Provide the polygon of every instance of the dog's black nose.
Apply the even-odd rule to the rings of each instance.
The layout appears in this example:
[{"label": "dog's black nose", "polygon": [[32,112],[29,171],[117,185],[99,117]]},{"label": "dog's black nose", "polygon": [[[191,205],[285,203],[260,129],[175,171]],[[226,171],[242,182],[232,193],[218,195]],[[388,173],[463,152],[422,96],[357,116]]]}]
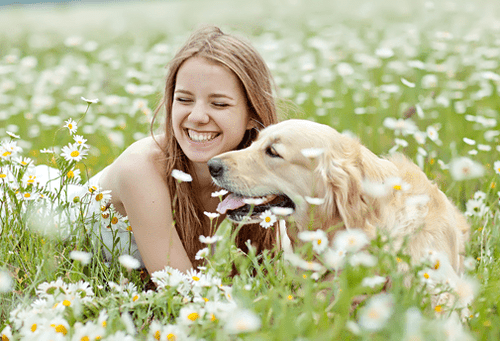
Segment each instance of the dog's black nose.
[{"label": "dog's black nose", "polygon": [[208,161],[208,163],[209,171],[212,177],[215,178],[222,176],[223,172],[223,164],[221,159],[219,158],[213,158]]}]

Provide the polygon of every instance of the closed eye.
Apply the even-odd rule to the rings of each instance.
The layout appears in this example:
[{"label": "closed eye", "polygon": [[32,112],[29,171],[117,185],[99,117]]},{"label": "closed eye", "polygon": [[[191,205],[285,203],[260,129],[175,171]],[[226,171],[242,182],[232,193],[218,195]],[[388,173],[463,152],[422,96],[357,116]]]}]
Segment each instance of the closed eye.
[{"label": "closed eye", "polygon": [[265,151],[266,154],[271,157],[276,158],[282,158],[282,156],[278,153],[277,152],[273,146],[268,146]]},{"label": "closed eye", "polygon": [[191,100],[187,98],[181,97],[175,97],[175,100],[178,102],[183,103],[187,103],[191,102]]}]

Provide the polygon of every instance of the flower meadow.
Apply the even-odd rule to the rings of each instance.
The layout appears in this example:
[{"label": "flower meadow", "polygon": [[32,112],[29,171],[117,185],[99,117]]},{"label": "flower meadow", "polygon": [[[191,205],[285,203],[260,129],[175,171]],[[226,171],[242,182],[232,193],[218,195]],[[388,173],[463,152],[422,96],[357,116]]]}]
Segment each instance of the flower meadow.
[{"label": "flower meadow", "polygon": [[[357,0],[348,3],[291,1],[243,2],[237,9],[225,2],[130,2],[122,6],[104,4],[43,7],[0,7],[0,335],[3,340],[383,340],[492,340],[500,338],[500,264],[500,129],[498,123],[500,106],[500,3],[490,0],[368,2]],[[432,249],[424,259],[410,261],[401,245],[382,233],[372,240],[358,230],[341,231],[330,241],[323,231],[304,231],[298,235],[304,245],[289,253],[277,248],[259,255],[250,244],[246,255],[234,245],[236,230],[227,222],[222,223],[214,236],[199,236],[205,246],[195,257],[206,260],[204,266],[184,273],[168,267],[149,276],[134,257],[118,253],[115,236],[133,234],[127,219],[107,205],[112,194],[87,181],[115,159],[129,144],[150,134],[150,121],[163,89],[165,66],[192,30],[201,23],[215,23],[224,30],[246,36],[261,53],[275,77],[282,118],[300,117],[331,125],[346,134],[354,135],[378,155],[402,152],[418,164],[467,217],[472,229],[466,248],[463,275],[450,277],[446,256]],[[290,212],[263,212],[262,229],[284,224],[277,216],[287,216]],[[174,171],[177,181],[190,181],[190,175]],[[314,159],[322,150],[303,150],[303,154]],[[407,185],[396,180],[390,185],[404,192]],[[323,205],[321,198],[304,198],[312,205]],[[378,194],[382,189],[366,183],[366,190]],[[212,220],[218,213],[204,212]]]}]

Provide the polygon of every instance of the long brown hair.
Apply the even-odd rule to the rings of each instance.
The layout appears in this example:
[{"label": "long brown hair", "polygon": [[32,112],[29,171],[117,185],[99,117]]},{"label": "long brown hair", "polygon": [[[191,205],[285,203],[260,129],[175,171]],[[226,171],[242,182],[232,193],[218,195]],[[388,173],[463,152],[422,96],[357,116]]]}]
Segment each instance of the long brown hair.
[{"label": "long brown hair", "polygon": [[[195,31],[177,53],[168,65],[168,71],[163,98],[155,112],[151,126],[152,133],[155,119],[161,109],[165,108],[166,115],[165,126],[166,134],[161,146],[166,158],[166,178],[172,202],[173,217],[176,229],[191,261],[194,266],[201,264],[195,258],[196,252],[205,246],[199,241],[199,235],[211,235],[210,227],[203,224],[203,211],[201,203],[197,198],[190,183],[180,183],[171,177],[172,169],[178,169],[195,176],[191,163],[179,146],[174,135],[172,120],[172,105],[177,73],[179,69],[186,60],[195,56],[202,57],[226,67],[234,73],[240,81],[246,96],[250,119],[254,121],[254,126],[264,127],[278,122],[275,98],[273,92],[276,88],[271,74],[263,59],[254,47],[244,39],[232,35],[224,34],[218,27],[210,26],[201,28]],[[259,251],[272,248],[275,241],[275,233],[271,229],[265,230],[257,224],[244,226],[237,237],[236,243],[242,250],[246,251],[245,241],[250,240]],[[251,129],[246,131],[245,135],[238,148],[245,148],[254,140],[257,134],[257,129]]]}]

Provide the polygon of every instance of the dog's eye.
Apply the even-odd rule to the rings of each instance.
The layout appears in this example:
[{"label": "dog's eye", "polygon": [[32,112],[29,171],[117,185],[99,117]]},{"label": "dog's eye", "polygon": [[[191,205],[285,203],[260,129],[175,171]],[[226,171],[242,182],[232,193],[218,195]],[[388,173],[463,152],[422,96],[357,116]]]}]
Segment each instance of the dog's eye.
[{"label": "dog's eye", "polygon": [[281,155],[278,154],[274,148],[275,147],[269,146],[266,149],[266,154],[271,157],[276,158],[281,158]]}]

